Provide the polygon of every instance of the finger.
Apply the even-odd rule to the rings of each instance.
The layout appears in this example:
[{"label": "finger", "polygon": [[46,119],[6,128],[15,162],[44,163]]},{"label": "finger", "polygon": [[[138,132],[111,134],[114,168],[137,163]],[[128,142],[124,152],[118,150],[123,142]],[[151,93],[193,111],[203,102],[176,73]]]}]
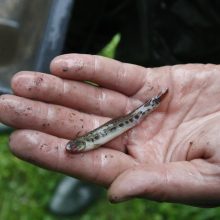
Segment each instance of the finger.
[{"label": "finger", "polygon": [[[148,166],[136,167],[124,172],[114,181],[109,190],[109,199],[113,202],[117,202],[126,200],[130,198],[136,197],[140,197],[153,200],[160,201],[180,203],[192,205],[197,206],[212,206],[219,205],[220,199],[220,189],[219,184],[220,180],[211,177],[210,174],[212,173],[207,173],[207,176],[205,177],[189,162],[175,162],[170,164],[164,164],[153,166]],[[217,170],[215,166],[214,170],[215,174],[219,173],[219,167]]]},{"label": "finger", "polygon": [[51,170],[60,172],[76,177],[90,181],[107,186],[115,179],[118,174],[122,172],[129,167],[135,163],[132,158],[125,154],[115,150],[102,148],[97,150],[79,154],[70,154],[65,151],[65,145],[67,140],[59,138],[43,133],[37,131],[27,130],[20,130],[13,133],[10,138],[10,147],[12,152],[18,157],[24,160],[45,168]]},{"label": "finger", "polygon": [[56,57],[51,64],[51,72],[56,75],[64,78],[82,81],[87,80],[94,82],[103,87],[123,93],[130,96],[137,92],[143,85],[144,81],[145,73],[146,69],[135,65],[121,63],[121,62],[111,59],[93,55],[71,54],[67,54]]},{"label": "finger", "polygon": [[126,96],[114,91],[98,87],[92,86],[88,84],[76,81],[64,80],[55,76],[47,74],[40,73],[20,72],[13,77],[11,85],[14,92],[17,95],[33,99],[47,102],[61,105],[79,110],[85,112],[104,116],[109,117],[117,117],[123,115],[128,108],[131,108],[132,103],[129,102],[133,101]]},{"label": "finger", "polygon": [[[31,129],[40,131],[60,137],[65,138],[72,139],[76,137],[76,136],[80,136],[98,127],[102,124],[109,120],[109,118],[91,115],[67,108],[56,105],[43,103],[44,102],[35,101],[24,98],[11,95],[4,95],[0,97],[0,121],[5,124],[17,128]],[[125,149],[125,136],[122,135],[113,141],[106,144],[105,146],[112,148],[117,148],[117,150],[124,151]]]}]

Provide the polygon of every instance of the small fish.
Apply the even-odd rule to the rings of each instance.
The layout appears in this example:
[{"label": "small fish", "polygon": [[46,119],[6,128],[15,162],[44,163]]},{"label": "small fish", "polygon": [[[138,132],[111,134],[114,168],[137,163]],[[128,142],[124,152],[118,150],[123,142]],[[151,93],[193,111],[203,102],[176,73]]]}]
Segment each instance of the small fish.
[{"label": "small fish", "polygon": [[130,129],[138,124],[151,112],[158,107],[161,102],[168,92],[168,89],[165,89],[165,90],[161,92],[156,96],[152,98],[128,114],[119,118],[113,119],[104,124],[97,128],[80,137],[77,138],[69,141],[66,146],[66,150],[71,153],[77,153],[92,150],[108,142]]}]

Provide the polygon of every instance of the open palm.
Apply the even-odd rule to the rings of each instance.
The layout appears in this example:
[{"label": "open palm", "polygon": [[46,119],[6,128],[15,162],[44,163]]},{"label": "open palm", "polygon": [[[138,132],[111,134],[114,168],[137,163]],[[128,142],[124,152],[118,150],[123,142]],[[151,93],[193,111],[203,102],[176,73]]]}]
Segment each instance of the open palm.
[{"label": "open palm", "polygon": [[[183,65],[150,69],[128,64],[97,56],[71,54],[58,57],[51,63],[51,72],[56,76],[39,73],[22,72],[15,75],[12,81],[12,85],[15,95],[0,96],[0,121],[11,126],[21,129],[13,133],[10,139],[11,150],[17,156],[40,166],[94,182],[109,187],[109,199],[116,202],[133,197],[143,197],[159,201],[177,202],[201,206],[214,206],[220,204],[220,138],[219,134],[220,122],[220,67],[213,65]],[[102,147],[93,151],[77,154],[70,154],[65,151],[65,146],[67,139],[71,139],[95,128],[112,118],[126,114],[148,99],[156,95],[165,88],[169,88],[169,93],[158,109],[152,113],[139,125]],[[99,87],[84,83],[85,79],[97,83]]]}]

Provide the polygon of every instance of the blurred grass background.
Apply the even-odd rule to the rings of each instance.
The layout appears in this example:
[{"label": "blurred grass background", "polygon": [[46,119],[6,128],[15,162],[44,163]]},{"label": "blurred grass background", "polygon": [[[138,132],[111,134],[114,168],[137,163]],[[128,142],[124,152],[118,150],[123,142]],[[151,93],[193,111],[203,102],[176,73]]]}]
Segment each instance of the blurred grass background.
[{"label": "blurred grass background", "polygon": [[[8,148],[8,134],[1,134],[0,137],[0,220],[39,220],[37,219],[50,220],[66,219],[73,220],[112,220],[110,219],[118,220],[125,219],[134,220],[138,219],[153,220],[183,220],[187,219],[200,220],[220,220],[220,208],[206,209],[202,209],[183,205],[164,203],[159,203],[143,200],[134,200],[118,204],[110,204],[107,200],[105,196],[101,195],[99,200],[82,213],[76,216],[66,217],[55,216],[50,213],[48,209],[48,204],[51,197],[58,182],[64,176],[61,174],[55,173],[39,168],[16,158],[11,154]],[[114,57],[115,48],[120,40],[120,36],[116,35],[113,39],[99,54],[110,57]]]}]

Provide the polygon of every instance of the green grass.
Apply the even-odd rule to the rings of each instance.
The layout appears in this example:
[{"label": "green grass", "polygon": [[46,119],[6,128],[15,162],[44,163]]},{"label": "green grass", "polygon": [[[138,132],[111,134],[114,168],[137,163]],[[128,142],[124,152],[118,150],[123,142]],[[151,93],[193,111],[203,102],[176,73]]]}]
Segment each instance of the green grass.
[{"label": "green grass", "polygon": [[[63,175],[47,171],[15,158],[10,152],[8,148],[8,134],[2,135],[0,137],[0,220],[37,220],[41,219],[46,220],[60,220],[60,217],[52,215],[48,209],[48,204],[53,194],[56,185]],[[103,195],[100,199],[91,206],[80,215],[64,218],[68,220],[113,220],[122,220],[126,219],[133,220],[141,219],[150,220],[184,220],[188,219],[199,220],[220,220],[220,209],[216,208],[212,209],[201,209],[182,205],[163,203],[159,203],[143,200],[133,200],[119,204],[111,205]],[[117,45],[120,39],[120,36],[116,35],[111,42],[105,49],[101,51],[101,54],[110,57],[114,57],[114,49]]]},{"label": "green grass", "polygon": [[121,37],[120,38],[120,34],[116,34],[112,39],[110,43],[109,41],[109,45],[108,43],[99,53],[100,55],[112,58],[114,58],[115,54],[115,50],[117,46],[120,41]]}]

